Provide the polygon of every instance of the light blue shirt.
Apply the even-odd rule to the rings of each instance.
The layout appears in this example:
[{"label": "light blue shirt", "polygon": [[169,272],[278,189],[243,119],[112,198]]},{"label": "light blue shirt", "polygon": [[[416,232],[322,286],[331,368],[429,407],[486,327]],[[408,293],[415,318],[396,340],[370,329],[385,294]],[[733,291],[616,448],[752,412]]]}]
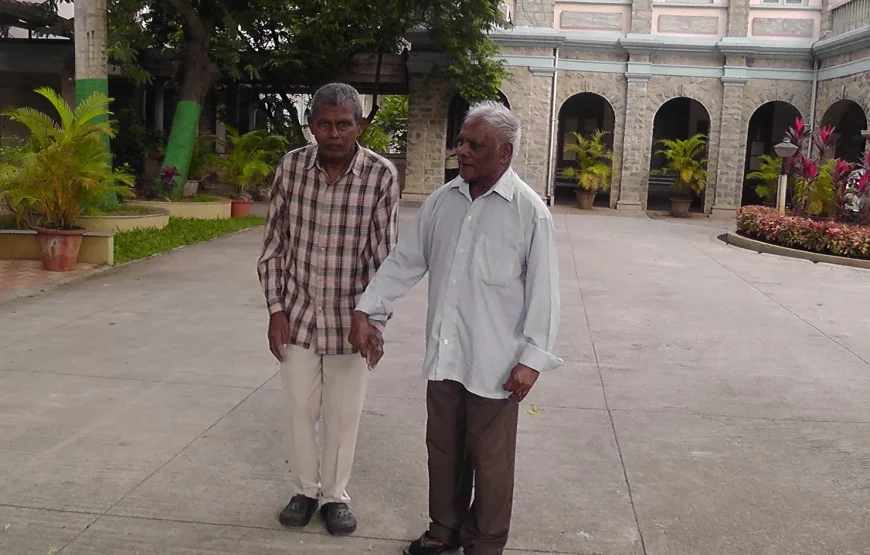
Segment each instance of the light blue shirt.
[{"label": "light blue shirt", "polygon": [[468,391],[483,397],[501,399],[510,395],[503,387],[518,362],[542,373],[557,367],[563,362],[552,354],[556,338],[560,310],[558,264],[552,216],[540,197],[509,168],[489,191],[472,201],[468,184],[459,178],[443,186],[426,199],[409,229],[400,235],[399,241],[369,284],[356,309],[367,314],[374,320],[387,320],[392,314],[393,302],[406,293],[429,271],[426,352],[423,373],[430,381],[452,380],[462,383]]}]

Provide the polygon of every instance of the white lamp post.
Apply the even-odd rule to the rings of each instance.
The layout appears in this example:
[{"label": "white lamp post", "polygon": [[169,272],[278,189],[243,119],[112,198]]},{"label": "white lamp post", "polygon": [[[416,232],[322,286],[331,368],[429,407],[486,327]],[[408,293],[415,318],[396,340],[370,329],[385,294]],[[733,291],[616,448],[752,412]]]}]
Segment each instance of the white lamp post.
[{"label": "white lamp post", "polygon": [[786,161],[794,155],[797,151],[798,147],[790,142],[789,138],[785,136],[784,141],[774,146],[775,154],[782,159],[780,174],[778,181],[777,194],[777,209],[780,214],[784,214],[786,205],[787,179],[787,170]]}]

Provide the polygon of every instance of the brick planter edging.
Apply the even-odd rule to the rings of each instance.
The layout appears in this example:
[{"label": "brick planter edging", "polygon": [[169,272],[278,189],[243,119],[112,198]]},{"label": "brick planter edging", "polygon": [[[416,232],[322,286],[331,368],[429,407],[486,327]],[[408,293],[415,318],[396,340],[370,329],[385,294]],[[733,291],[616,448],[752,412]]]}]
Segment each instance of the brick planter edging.
[{"label": "brick planter edging", "polygon": [[824,263],[866,269],[870,270],[870,260],[851,258],[818,253],[785,247],[749,238],[732,232],[720,236],[721,241],[733,246],[758,252],[806,260],[816,263]]}]

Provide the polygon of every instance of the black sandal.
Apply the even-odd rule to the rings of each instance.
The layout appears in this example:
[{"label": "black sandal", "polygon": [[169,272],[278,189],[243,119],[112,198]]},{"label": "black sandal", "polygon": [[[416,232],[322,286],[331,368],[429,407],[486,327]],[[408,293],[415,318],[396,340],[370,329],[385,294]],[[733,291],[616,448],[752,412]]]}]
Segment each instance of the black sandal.
[{"label": "black sandal", "polygon": [[412,542],[404,551],[404,555],[439,555],[446,552],[455,550],[455,548],[447,545],[440,541],[430,536],[428,531],[423,533],[420,537]]}]

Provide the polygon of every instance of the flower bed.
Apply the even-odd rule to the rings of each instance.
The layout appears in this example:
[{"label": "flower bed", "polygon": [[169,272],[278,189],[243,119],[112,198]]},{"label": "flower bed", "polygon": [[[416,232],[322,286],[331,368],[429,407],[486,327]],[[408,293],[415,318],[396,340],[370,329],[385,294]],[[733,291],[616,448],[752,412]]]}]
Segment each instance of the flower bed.
[{"label": "flower bed", "polygon": [[829,221],[816,221],[792,215],[780,215],[775,209],[757,206],[748,206],[741,209],[737,219],[737,230],[741,235],[778,245],[813,252],[860,259],[870,259],[870,228],[853,226]]}]

